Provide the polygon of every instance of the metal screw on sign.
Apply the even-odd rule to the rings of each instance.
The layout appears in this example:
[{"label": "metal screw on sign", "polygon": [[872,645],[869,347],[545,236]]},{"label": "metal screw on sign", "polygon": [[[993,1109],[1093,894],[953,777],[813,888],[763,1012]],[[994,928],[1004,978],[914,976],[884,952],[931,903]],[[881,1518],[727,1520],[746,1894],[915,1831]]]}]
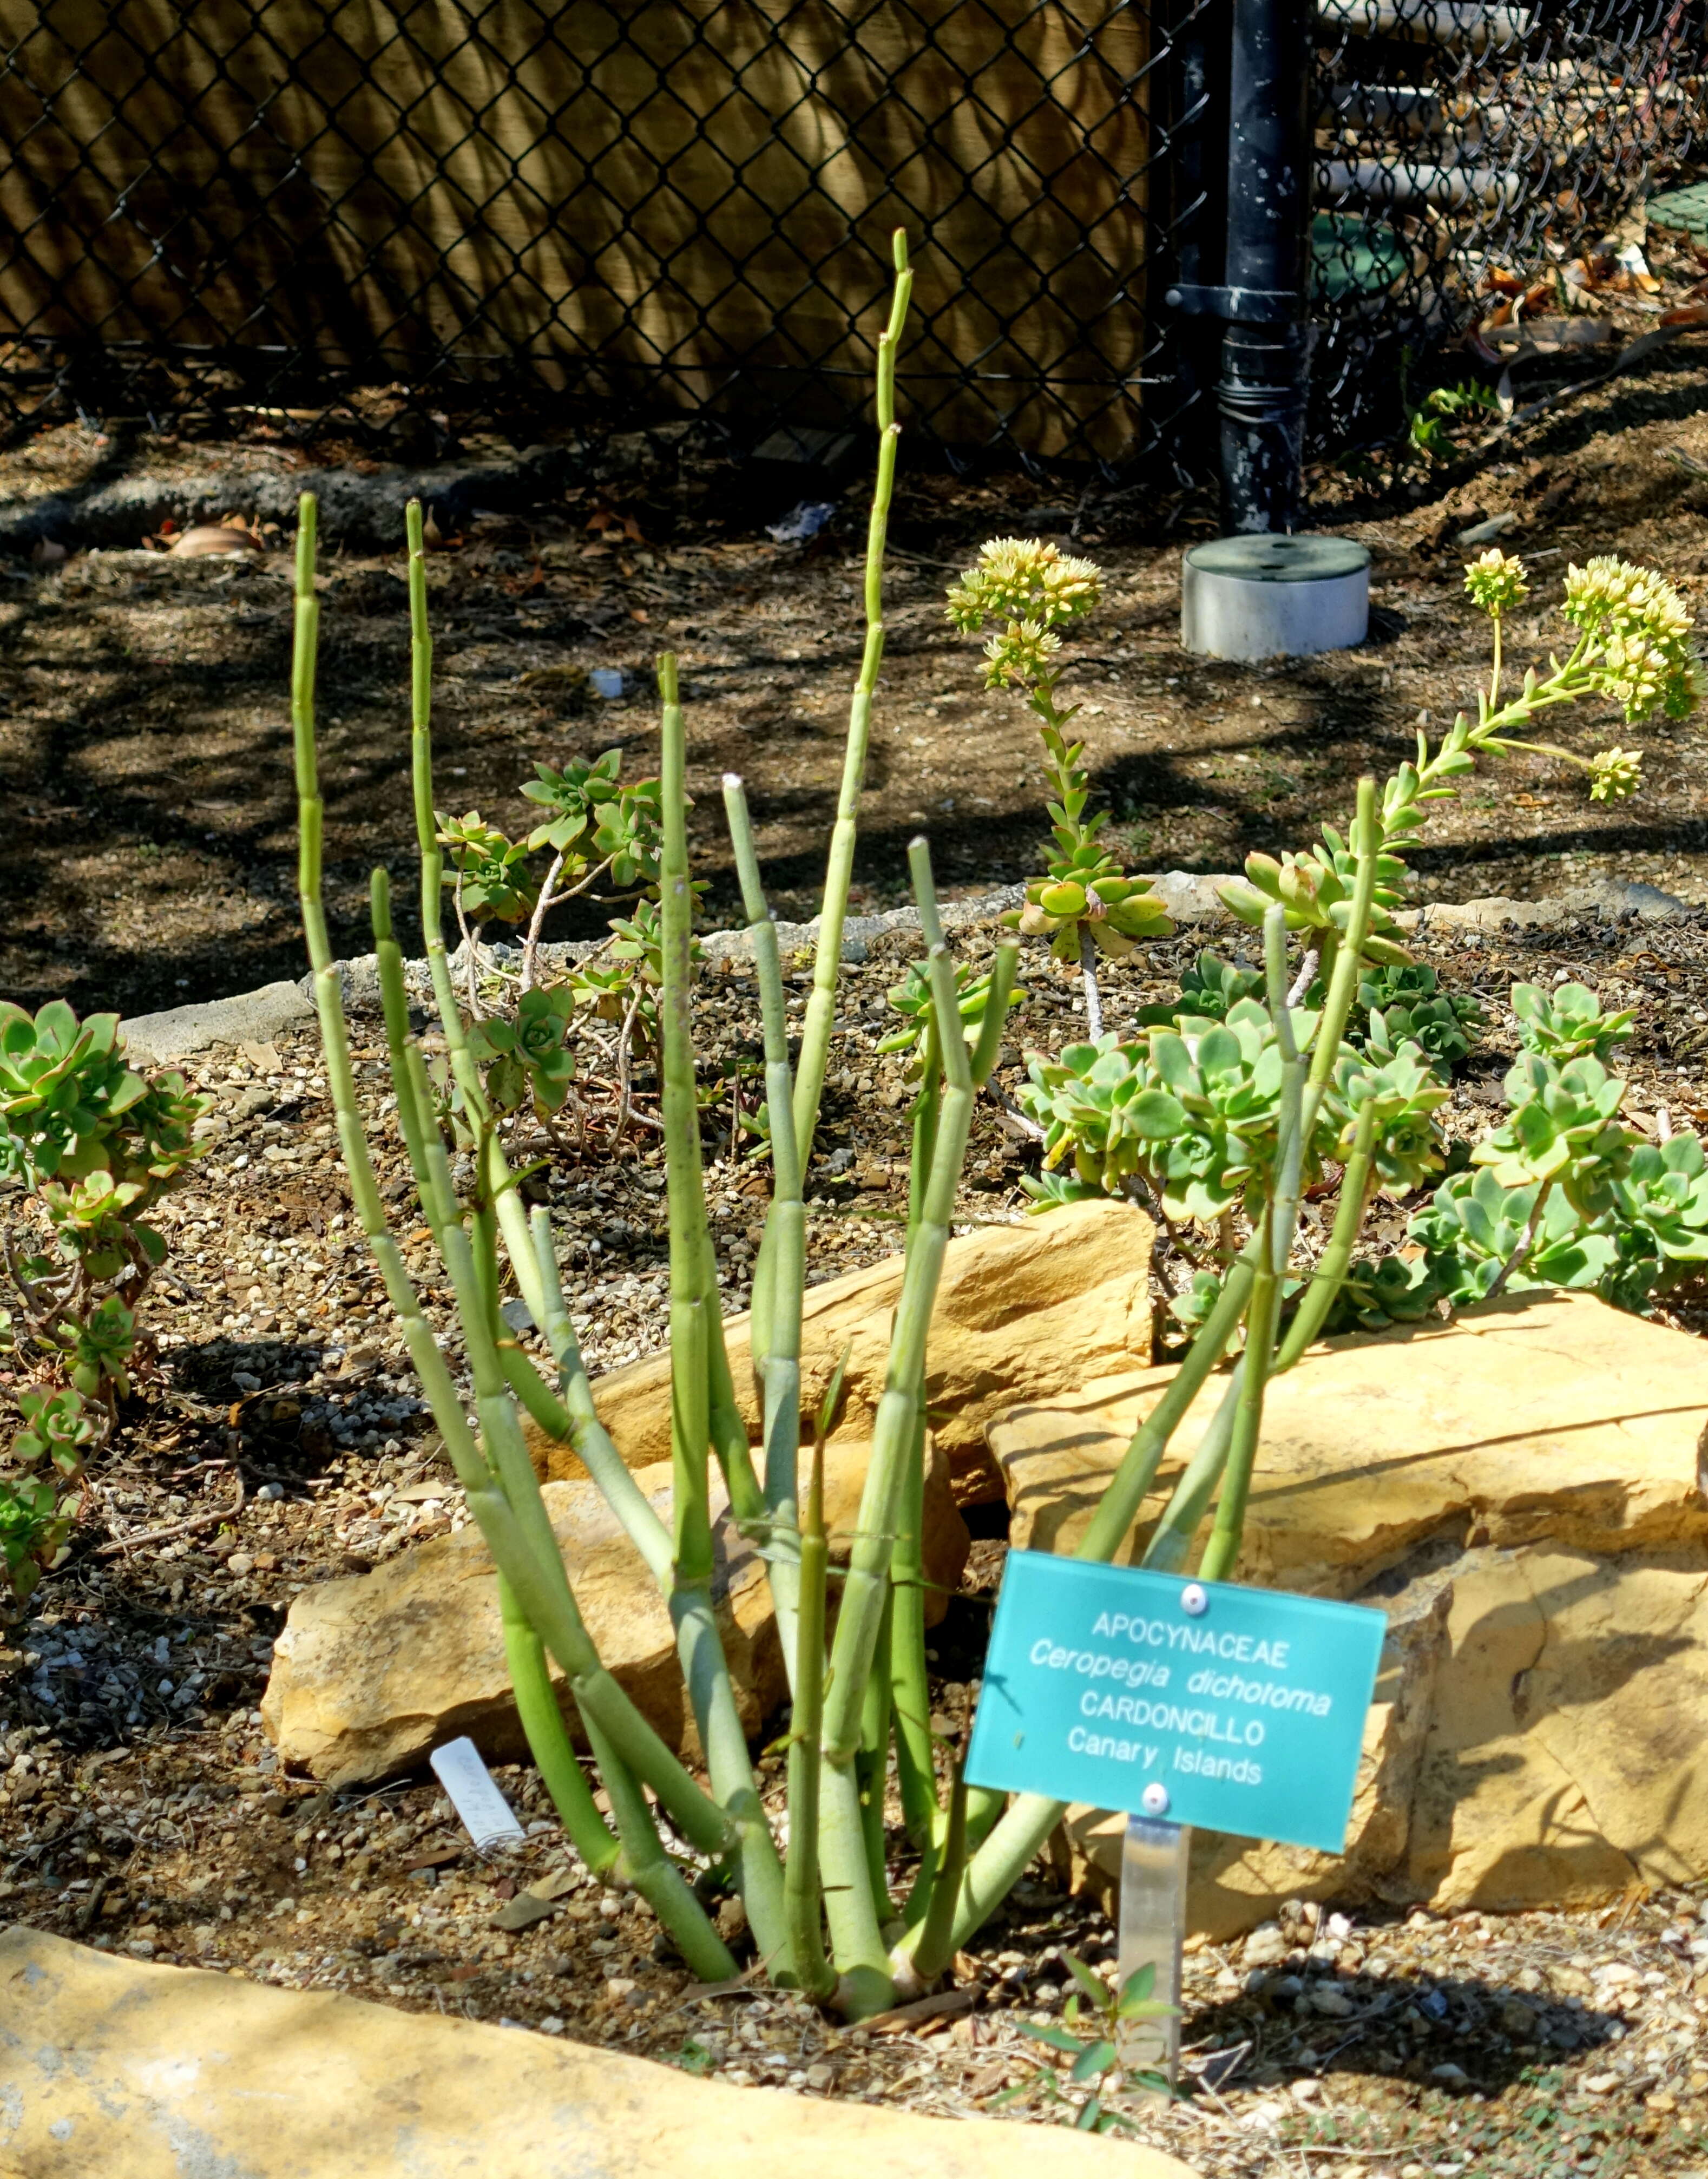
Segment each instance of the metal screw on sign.
[{"label": "metal screw on sign", "polygon": [[1182,1592],[1180,1600],[1183,1610],[1192,1616],[1202,1616],[1207,1611],[1209,1601],[1207,1593],[1201,1584],[1195,1583],[1188,1583]]}]

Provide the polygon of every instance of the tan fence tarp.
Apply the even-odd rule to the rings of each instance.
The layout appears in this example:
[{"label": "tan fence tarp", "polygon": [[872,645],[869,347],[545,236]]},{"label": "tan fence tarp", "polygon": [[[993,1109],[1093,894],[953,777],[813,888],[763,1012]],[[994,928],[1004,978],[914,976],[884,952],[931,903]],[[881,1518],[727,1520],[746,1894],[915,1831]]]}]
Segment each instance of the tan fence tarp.
[{"label": "tan fence tarp", "polygon": [[929,0],[860,7],[855,0],[570,0],[570,4],[304,5],[304,0],[1,0],[0,318],[7,332],[226,353],[238,345],[299,349],[377,376],[480,376],[521,365],[551,385],[656,378],[684,407],[729,389],[811,414],[815,370],[822,417],[847,413],[881,321],[890,228],[908,228],[919,272],[920,317],[906,366],[911,401],[945,436],[985,440],[1002,425],[1022,447],[1054,453],[1080,425],[1112,454],[1130,440],[1144,332],[1145,176],[1151,157],[1146,17],[1115,0]]}]

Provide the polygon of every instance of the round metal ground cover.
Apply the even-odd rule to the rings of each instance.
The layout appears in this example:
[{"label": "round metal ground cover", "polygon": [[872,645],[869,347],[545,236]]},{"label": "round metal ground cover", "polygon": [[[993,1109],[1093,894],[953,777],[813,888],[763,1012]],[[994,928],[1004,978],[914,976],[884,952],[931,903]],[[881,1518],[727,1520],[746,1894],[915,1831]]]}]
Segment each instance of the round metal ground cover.
[{"label": "round metal ground cover", "polygon": [[1321,535],[1246,535],[1203,541],[1188,549],[1182,570],[1182,643],[1192,653],[1232,660],[1255,660],[1282,656],[1304,656],[1358,645],[1367,634],[1370,557],[1367,548],[1348,539]]}]

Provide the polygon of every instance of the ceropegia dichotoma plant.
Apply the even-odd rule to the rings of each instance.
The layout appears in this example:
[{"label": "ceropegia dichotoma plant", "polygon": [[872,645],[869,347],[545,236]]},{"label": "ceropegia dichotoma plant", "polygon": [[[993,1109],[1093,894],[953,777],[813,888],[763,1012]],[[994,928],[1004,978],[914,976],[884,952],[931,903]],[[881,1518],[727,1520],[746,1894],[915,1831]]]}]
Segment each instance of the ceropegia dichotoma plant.
[{"label": "ceropegia dichotoma plant", "polygon": [[[674,658],[662,657],[656,994],[670,1252],[673,1498],[667,1518],[643,1495],[607,1433],[563,1299],[549,1211],[524,1206],[503,1114],[487,1095],[442,931],[445,869],[431,768],[431,650],[419,510],[409,515],[415,782],[425,942],[447,1065],[457,1088],[458,1166],[409,1009],[385,873],[375,874],[372,919],[397,1117],[420,1207],[454,1297],[461,1356],[434,1337],[391,1231],[370,1158],[321,899],[321,815],[314,742],[315,508],[305,500],[299,531],[293,710],[300,805],[302,903],[331,1090],[354,1202],[465,1496],[497,1567],[509,1665],[529,1743],[574,1847],[590,1868],[642,1892],[695,1975],[718,1980],[734,1969],[707,1906],[723,1887],[739,1891],[766,1974],[859,2017],[927,1987],[1009,1890],[1061,1814],[1049,1799],[976,1792],[932,1737],[927,1692],[921,1542],[928,1336],[975,1095],[993,1066],[1014,987],[1016,947],[999,947],[974,1018],[940,934],[924,843],[909,851],[926,948],[925,995],[913,1006],[917,1082],[905,1258],[882,1395],[833,1630],[828,1633],[821,1464],[829,1411],[810,1418],[805,1463],[799,1336],[806,1242],[803,1190],[827,1060],[861,776],[882,647],[882,544],[895,462],[894,366],[909,288],[899,247],[896,302],[878,360],[879,460],[866,565],[867,628],[827,881],[820,949],[797,1064],[791,1065],[782,972],[739,780],[723,791],[759,985],[773,1180],[750,1325],[761,1419],[754,1444],[731,1376],[706,1201],[690,985],[693,894],[686,840],[686,736]],[[1182,1419],[1236,1344],[1240,1353],[1143,1554],[1153,1567],[1185,1566],[1209,1518],[1202,1569],[1225,1577],[1235,1567],[1269,1376],[1292,1363],[1327,1319],[1370,1195],[1431,1172],[1438,1077],[1416,1045],[1359,1051],[1344,1036],[1365,975],[1387,843],[1373,782],[1363,781],[1347,843],[1345,903],[1321,996],[1303,1006],[1290,993],[1285,909],[1266,909],[1262,989],[1227,1003],[1225,1020],[1161,1033],[1122,1110],[1140,1142],[1194,1138],[1180,1199],[1238,1205],[1249,1235],[1228,1261],[1189,1353],[1124,1456],[1079,1549],[1104,1560],[1123,1551]],[[579,1612],[536,1482],[527,1428],[576,1452],[666,1598],[704,1763],[695,1772],[660,1737],[602,1664]],[[755,1779],[713,1609],[712,1462],[736,1520],[762,1549],[790,1684],[786,1841],[774,1830]],[[1280,1328],[1304,1185],[1329,1159],[1342,1166],[1341,1208],[1288,1326]],[[1135,896],[1097,893],[1100,849],[1064,801],[1064,848],[1084,896],[1043,911],[1079,939]],[[916,1872],[904,1894],[894,1882],[882,1802],[892,1753]],[[1667,1169],[1643,1181],[1682,1232],[1692,1175]],[[548,1367],[510,1326],[500,1298],[513,1284],[537,1329]],[[1012,623],[1047,673],[1047,605]],[[1063,777],[1077,765],[1050,682],[1044,698]]]},{"label": "ceropegia dichotoma plant", "polygon": [[[695,1973],[722,1977],[734,1967],[681,1859],[692,1853],[739,1892],[769,1973],[860,2016],[888,2003],[897,1984],[881,1812],[892,1735],[907,1733],[914,1751],[929,1867],[902,1915],[921,1959],[943,1962],[965,1853],[967,1796],[956,1789],[941,1806],[926,1702],[919,1550],[925,1339],[978,1082],[991,1065],[1013,978],[1013,949],[998,952],[986,1023],[975,1048],[952,1035],[919,1099],[916,1164],[903,1285],[859,1519],[828,1647],[818,1488],[801,1489],[799,1344],[804,1263],[801,1177],[822,1082],[840,936],[830,906],[846,903],[854,814],[881,639],[882,535],[894,465],[893,371],[909,283],[899,248],[896,303],[879,358],[880,464],[870,547],[868,641],[854,705],[845,802],[833,840],[821,952],[798,1075],[789,1064],[781,972],[739,780],[727,782],[727,804],[759,972],[775,1180],[753,1342],[764,1412],[756,1457],[736,1401],[726,1349],[704,1193],[690,1013],[691,884],[687,859],[684,732],[673,658],[662,658],[660,1024],[671,1257],[673,1506],[667,1524],[643,1496],[602,1428],[563,1298],[547,1211],[525,1210],[481,1073],[441,930],[443,843],[434,811],[430,751],[431,654],[419,510],[410,510],[415,803],[428,964],[470,1158],[461,1192],[453,1177],[425,1058],[410,1024],[385,873],[373,879],[374,934],[398,1117],[420,1205],[456,1299],[475,1415],[426,1321],[387,1220],[366,1146],[321,897],[321,814],[315,749],[315,503],[304,501],[299,530],[293,711],[299,794],[301,897],[331,1087],[355,1204],[466,1497],[497,1567],[510,1668],[531,1748],[572,1839],[590,1866],[633,1883],[648,1898]],[[665,1744],[601,1665],[581,1619],[535,1479],[524,1421],[578,1452],[667,1597],[705,1764],[703,1784]],[[790,1851],[779,1852],[755,1785],[713,1611],[709,1465],[716,1458],[736,1518],[763,1540],[793,1691]],[[955,976],[936,928],[928,867],[920,843],[913,857],[937,1019],[955,1018]],[[610,1824],[596,1806],[547,1676],[546,1655],[556,1660],[610,1803]],[[551,1383],[504,1320],[498,1297],[513,1280],[555,1365]]]}]

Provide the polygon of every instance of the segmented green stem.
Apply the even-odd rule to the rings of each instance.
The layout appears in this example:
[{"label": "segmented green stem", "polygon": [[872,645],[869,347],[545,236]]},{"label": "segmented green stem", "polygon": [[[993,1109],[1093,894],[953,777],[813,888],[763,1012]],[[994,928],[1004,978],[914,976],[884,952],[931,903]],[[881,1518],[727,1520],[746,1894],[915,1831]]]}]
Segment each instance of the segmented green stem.
[{"label": "segmented green stem", "polygon": [[[792,1979],[782,1865],[756,1787],[715,1615],[708,1461],[712,1428],[714,1348],[722,1355],[722,1321],[705,1201],[692,1036],[690,985],[692,902],[686,832],[685,738],[674,657],[667,654],[659,661],[662,716],[661,782],[662,818],[660,888],[662,948],[662,1115],[665,1133],[670,1245],[670,1327],[672,1358],[674,1576],[668,1600],[687,1686],[715,1794],[736,1824],[739,1842],[738,1880],[754,1934],[779,1982]],[[743,1428],[739,1448],[749,1490],[739,1496],[738,1473],[728,1474],[732,1504],[739,1512],[761,1505]]]},{"label": "segmented green stem", "polygon": [[932,1887],[925,1919],[912,1952],[913,1970],[921,1985],[928,1985],[947,1968],[957,1948],[953,1940],[957,1907],[968,1863],[968,1790],[962,1761],[957,1761],[952,1779],[946,1837]]},{"label": "segmented green stem", "polygon": [[894,1591],[892,1588],[886,1600],[865,1688],[856,1766],[869,1884],[880,1924],[891,1921],[893,1912],[887,1885],[886,1822],[887,1787],[892,1722],[892,1646],[893,1633]]},{"label": "segmented green stem", "polygon": [[[923,1382],[927,1336],[948,1236],[975,1096],[964,1038],[951,1032],[944,1040],[945,1092],[931,1177],[919,1225],[910,1236],[868,1469],[832,1649],[823,1734],[827,1825],[822,1847],[834,1955],[844,1984],[841,2000],[855,2013],[887,2003],[892,1988],[871,1897],[863,1882],[859,1796],[854,1774],[868,1673],[881,1629],[892,1543]],[[934,947],[928,964],[934,1007],[944,1024],[958,1021],[954,980],[947,950]]]},{"label": "segmented green stem", "polygon": [[756,1306],[751,1320],[755,1364],[761,1387],[769,1578],[783,1648],[792,1684],[798,1645],[795,1627],[801,1579],[799,1485],[801,1313],[805,1279],[805,1221],[800,1164],[794,1130],[785,998],[776,927],[766,902],[746,799],[739,777],[730,773],[723,778],[724,800],[760,990],[773,1183],[766,1237],[771,1281],[763,1320]]},{"label": "segmented green stem", "polygon": [[871,714],[885,640],[882,588],[885,548],[900,428],[895,419],[895,364],[913,288],[905,235],[898,229],[893,238],[896,279],[888,325],[878,341],[876,404],[879,436],[877,470],[870,515],[865,585],[866,634],[860,670],[852,697],[842,777],[827,863],[811,990],[804,1021],[795,1087],[795,1127],[803,1171],[809,1166],[827,1067],[860,799],[868,755]]},{"label": "segmented green stem", "polygon": [[[490,1468],[469,1424],[456,1384],[425,1316],[386,1218],[358,1106],[338,969],[332,959],[321,898],[323,805],[318,787],[313,716],[319,612],[314,588],[316,502],[307,495],[300,503],[292,685],[293,735],[299,805],[299,889],[328,1084],[356,1215],[375,1255],[408,1349],[478,1528],[518,1603],[563,1669],[589,1726],[598,1722],[618,1751],[645,1776],[684,1836],[706,1853],[728,1852],[733,1830],[723,1811],[706,1797],[603,1667],[580,1620],[534,1479],[513,1409],[503,1397],[490,1331],[475,1315],[478,1293],[472,1254],[461,1226],[448,1222],[441,1240],[469,1338],[477,1400],[494,1461]],[[513,1504],[518,1455],[528,1489]],[[419,1131],[431,1165],[434,1145]],[[414,1093],[407,1071],[399,1084]]]},{"label": "segmented green stem", "polygon": [[1226,1578],[1237,1559],[1261,1424],[1265,1390],[1271,1367],[1283,1282],[1299,1205],[1303,1155],[1302,1111],[1304,1066],[1294,1039],[1287,996],[1285,911],[1277,904],[1266,914],[1264,930],[1267,991],[1282,1065],[1274,1194],[1259,1226],[1259,1256],[1248,1313],[1240,1391],[1215,1523],[1200,1569],[1206,1578]]},{"label": "segmented green stem", "polygon": [[890,1676],[899,1786],[905,1828],[910,1841],[922,1851],[936,1840],[941,1816],[934,1763],[927,1661],[925,1653],[926,1597],[923,1549],[926,1422],[922,1397],[919,1403],[905,1469],[892,1565]]},{"label": "segmented green stem", "polygon": [[[1215,1523],[1200,1567],[1205,1579],[1228,1578],[1238,1556],[1262,1419],[1264,1396],[1274,1342],[1281,1284],[1266,1246],[1255,1276],[1247,1322],[1246,1347],[1240,1366],[1240,1384]],[[1260,1239],[1268,1243],[1272,1210],[1260,1230]]]},{"label": "segmented green stem", "polygon": [[795,1650],[790,1673],[794,1691],[788,1770],[790,1841],[785,1874],[785,1898],[793,1957],[800,1988],[819,2000],[831,1995],[837,1981],[825,1952],[819,1861],[821,1736],[824,1682],[827,1551],[824,1526],[822,1442],[815,1444],[805,1515],[800,1535],[799,1600],[794,1625]]},{"label": "segmented green stem", "polygon": [[508,1667],[528,1747],[570,1839],[586,1867],[596,1874],[606,1874],[618,1858],[619,1842],[601,1819],[575,1754],[551,1681],[543,1644],[523,1612],[508,1581],[498,1576],[498,1591]]},{"label": "segmented green stem", "polygon": [[[1214,1494],[1227,1457],[1245,1375],[1245,1358],[1242,1355],[1230,1373],[1222,1400],[1181,1476],[1168,1504],[1147,1541],[1140,1562],[1146,1569],[1175,1573],[1185,1565],[1193,1541]],[[1252,1285],[1254,1300],[1258,1289],[1259,1270],[1255,1267]]]},{"label": "segmented green stem", "polygon": [[1292,1368],[1321,1330],[1343,1282],[1369,1205],[1377,1110],[1372,1099],[1359,1110],[1352,1151],[1343,1170],[1337,1213],[1327,1246],[1310,1278],[1298,1309],[1278,1348],[1271,1375],[1277,1375]]},{"label": "segmented green stem", "polygon": [[705,1979],[725,1980],[738,1973],[734,1961],[707,1918],[699,1901],[662,1847],[651,1809],[636,1774],[594,1717],[583,1713],[584,1726],[615,1816],[623,1847],[612,1875],[627,1880],[653,1907],[662,1925],[676,1944],[691,1973]]},{"label": "segmented green stem", "polygon": [[[889,1657],[899,1787],[908,1836],[923,1852],[936,1852],[942,1820],[930,1727],[930,1692],[925,1638],[923,1541],[926,1425],[922,1380],[904,1475],[892,1561]],[[942,1039],[944,1030],[933,1002],[926,1012],[920,1046],[920,1082],[913,1107],[908,1234],[909,1244],[924,1214],[941,1114],[942,1086]],[[917,836],[909,846],[910,876],[927,952],[944,943],[927,843]],[[960,1033],[958,1013],[948,1025],[948,1034]]]},{"label": "segmented green stem", "polygon": [[1074,1556],[1095,1562],[1111,1562],[1131,1529],[1144,1501],[1152,1488],[1172,1436],[1233,1336],[1249,1301],[1258,1252],[1254,1240],[1229,1269],[1219,1297],[1158,1403],[1134,1435],[1101,1497]]}]

